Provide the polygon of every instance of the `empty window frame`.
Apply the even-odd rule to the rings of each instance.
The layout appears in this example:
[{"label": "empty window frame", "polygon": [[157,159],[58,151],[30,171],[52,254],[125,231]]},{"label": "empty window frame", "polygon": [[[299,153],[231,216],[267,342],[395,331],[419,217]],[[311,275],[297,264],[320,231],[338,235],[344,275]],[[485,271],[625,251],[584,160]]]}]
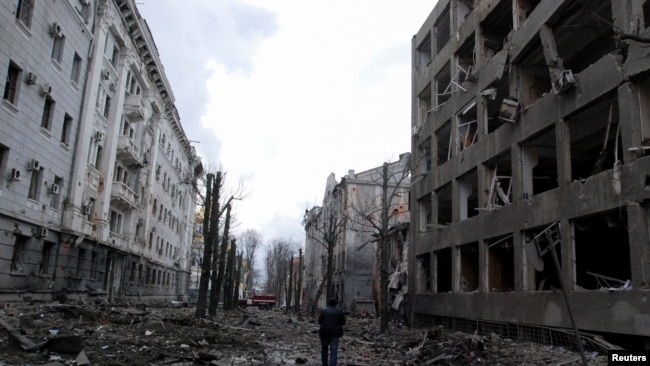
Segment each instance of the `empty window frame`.
[{"label": "empty window frame", "polygon": [[436,38],[436,53],[439,53],[449,40],[451,33],[450,11],[450,7],[448,4],[441,13],[435,23],[434,27]]},{"label": "empty window frame", "polygon": [[445,248],[435,251],[434,252],[435,259],[436,287],[435,292],[440,293],[447,293],[453,291],[452,286],[452,261],[451,248]]},{"label": "empty window frame", "polygon": [[432,209],[433,209],[432,204],[432,200],[430,192],[419,199],[418,200],[418,208],[419,216],[420,232],[424,232],[428,231],[432,229],[433,220]]},{"label": "empty window frame", "polygon": [[451,121],[447,121],[434,133],[435,143],[435,155],[434,159],[437,164],[435,165],[439,166],[451,159],[452,155],[452,149],[451,151],[452,144]]},{"label": "empty window frame", "polygon": [[477,170],[473,168],[473,170],[465,174],[457,179],[458,185],[459,209],[459,217],[461,221],[477,215],[479,211],[478,186],[478,181]]},{"label": "empty window frame", "polygon": [[41,253],[41,262],[39,268],[39,273],[43,275],[47,275],[51,273],[51,270],[50,270],[52,259],[54,252],[55,243],[48,241],[44,241]]},{"label": "empty window frame", "polygon": [[30,184],[28,194],[28,198],[32,200],[38,201],[40,196],[42,183],[43,169],[39,168],[37,169],[32,169],[31,171]]},{"label": "empty window frame", "polygon": [[71,116],[66,113],[65,112],[62,125],[61,136],[60,141],[63,145],[68,146],[70,145],[70,137],[72,126],[73,120]]},{"label": "empty window frame", "polygon": [[49,187],[50,205],[51,208],[57,210],[60,208],[63,185],[64,182],[62,177],[55,176],[53,185]]},{"label": "empty window frame", "polygon": [[22,24],[28,28],[31,26],[31,22],[33,14],[34,4],[34,0],[18,0],[16,12],[16,17]]},{"label": "empty window frame", "polygon": [[447,183],[447,184],[434,191],[437,204],[437,225],[449,225],[452,221],[452,192],[451,183]]},{"label": "empty window frame", "polygon": [[501,0],[492,9],[487,17],[480,23],[482,30],[483,44],[478,46],[483,48],[483,51],[485,62],[491,58],[503,48],[505,39],[508,34],[513,28],[512,1],[508,0]]},{"label": "empty window frame", "polygon": [[475,64],[475,37],[473,34],[467,38],[465,42],[461,45],[456,53],[457,65],[460,72],[458,76],[458,82],[461,83],[466,81],[473,82],[477,80],[477,76]]},{"label": "empty window frame", "polygon": [[73,58],[73,60],[71,70],[71,76],[70,74],[71,79],[75,84],[79,84],[80,79],[82,62],[82,58],[75,52]]},{"label": "empty window frame", "polygon": [[613,168],[616,160],[621,159],[623,154],[618,119],[619,114],[616,93],[565,119],[569,127],[570,139],[571,173],[572,180],[586,179],[590,176]]},{"label": "empty window frame", "polygon": [[41,128],[49,131],[51,128],[51,123],[54,112],[55,102],[51,97],[47,96],[44,101],[44,105],[41,120]]},{"label": "empty window frame", "polygon": [[515,273],[513,239],[512,233],[485,240],[485,244],[487,248],[487,282],[489,292],[503,292],[514,291],[515,285],[514,283]]},{"label": "empty window frame", "polygon": [[436,107],[440,107],[446,102],[448,101],[451,96],[453,90],[455,90],[451,83],[451,73],[450,64],[448,61],[439,72],[435,75],[434,79],[436,102]]},{"label": "empty window frame", "polygon": [[24,260],[28,242],[30,237],[23,235],[18,234],[14,234],[15,238],[11,263],[11,268],[10,266],[12,272],[23,272],[25,269],[25,264]]},{"label": "empty window frame", "polygon": [[488,189],[484,190],[486,206],[481,209],[491,211],[509,205],[512,201],[512,167],[510,151],[509,151],[485,163],[486,182]]},{"label": "empty window frame", "polygon": [[471,292],[479,290],[479,259],[478,242],[465,244],[458,247],[458,252],[460,257],[459,290],[461,292]]},{"label": "empty window frame", "polygon": [[64,50],[65,40],[65,36],[61,35],[62,36],[55,36],[53,42],[52,52],[51,56],[52,60],[53,60],[60,64],[62,60]]},{"label": "empty window frame", "polygon": [[3,94],[3,99],[11,104],[16,105],[20,85],[20,81],[22,73],[22,69],[18,67],[15,63],[10,61],[8,68],[5,86]]},{"label": "empty window frame", "polygon": [[416,284],[416,292],[422,294],[427,293],[431,293],[433,290],[431,286],[431,253],[424,253],[426,254],[421,254],[415,257],[417,263]]},{"label": "empty window frame", "polygon": [[432,166],[432,147],[431,138],[427,138],[420,146],[420,152],[421,156],[419,166],[420,164],[420,173],[424,175],[431,170]]},{"label": "empty window frame", "polygon": [[416,54],[417,60],[416,66],[417,70],[421,72],[425,70],[430,65],[432,61],[431,37],[429,32],[424,38],[420,44],[418,45]]},{"label": "empty window frame", "polygon": [[111,232],[118,235],[122,233],[122,227],[123,215],[120,213],[113,210],[111,210],[110,215],[110,221],[109,223]]},{"label": "empty window frame", "polygon": [[557,158],[556,140],[554,127],[552,127],[534,137],[522,145],[523,198],[527,199],[535,195],[558,187]]},{"label": "empty window frame", "polygon": [[502,109],[504,102],[507,103],[506,99],[516,101],[515,98],[509,96],[508,78],[504,77],[483,90],[481,94],[485,95],[485,99],[484,99],[487,111],[487,117],[484,123],[488,134],[492,133],[497,130],[500,126],[516,117],[517,116],[506,116],[502,114]]},{"label": "empty window frame", "polygon": [[473,100],[467,105],[456,115],[457,125],[456,143],[457,151],[462,151],[473,145],[477,140],[477,125],[478,127],[476,100]]},{"label": "empty window frame", "polygon": [[529,51],[519,64],[521,73],[521,94],[523,97],[523,105],[529,105],[534,104],[538,99],[552,90],[551,78],[549,69],[546,64],[546,60],[543,52],[543,48],[538,36]]},{"label": "empty window frame", "polygon": [[578,288],[590,290],[599,290],[625,287],[626,281],[631,280],[630,246],[627,224],[627,211],[625,207],[614,210],[571,220],[574,234],[576,282]]}]

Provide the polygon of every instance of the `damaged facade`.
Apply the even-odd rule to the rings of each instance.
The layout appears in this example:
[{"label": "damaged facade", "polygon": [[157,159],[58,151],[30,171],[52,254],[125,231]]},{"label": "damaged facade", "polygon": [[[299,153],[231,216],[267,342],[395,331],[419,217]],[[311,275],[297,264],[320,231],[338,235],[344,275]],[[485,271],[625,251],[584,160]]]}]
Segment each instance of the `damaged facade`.
[{"label": "damaged facade", "polygon": [[[315,299],[320,286],[324,286],[316,307],[324,307],[326,302],[326,289],[324,285],[327,272],[327,247],[322,235],[340,231],[333,251],[333,279],[334,293],[342,308],[357,314],[376,314],[375,296],[379,293],[377,266],[378,259],[376,230],[364,216],[379,217],[381,208],[382,184],[382,166],[358,173],[351,170],[338,183],[333,173],[328,178],[322,206],[316,206],[306,212],[304,224],[306,230],[302,304],[309,304]],[[394,196],[389,207],[389,239],[391,266],[391,273],[405,267],[402,263],[406,258],[404,247],[408,237],[402,230],[409,220],[408,197],[409,180],[396,181],[388,178],[389,191],[394,188],[401,193]],[[403,154],[398,161],[388,164],[389,177],[401,175],[407,169],[410,154]],[[405,290],[397,281],[392,288],[395,296]],[[329,223],[334,223],[333,227],[328,228]]]},{"label": "damaged facade", "polygon": [[[650,164],[650,63],[646,55],[650,39],[650,1],[440,0],[412,41],[412,153],[421,163],[414,173],[411,194],[411,248],[409,264],[410,318],[416,322],[452,324],[483,322],[483,326],[502,330],[507,324],[571,328],[571,311],[578,330],[649,337],[650,307],[647,301],[649,276]],[[563,284],[569,294],[566,303],[561,292]],[[558,259],[559,271],[553,262],[553,249]]]},{"label": "damaged facade", "polygon": [[23,296],[48,299],[61,292],[96,294],[112,299],[146,296],[175,299],[186,294],[189,278],[189,253],[195,209],[193,183],[202,172],[202,165],[182,128],[172,93],[151,34],[132,0],[74,0],[48,1],[22,0],[4,5],[0,11],[0,75],[5,82],[0,111],[0,298],[11,299]]}]

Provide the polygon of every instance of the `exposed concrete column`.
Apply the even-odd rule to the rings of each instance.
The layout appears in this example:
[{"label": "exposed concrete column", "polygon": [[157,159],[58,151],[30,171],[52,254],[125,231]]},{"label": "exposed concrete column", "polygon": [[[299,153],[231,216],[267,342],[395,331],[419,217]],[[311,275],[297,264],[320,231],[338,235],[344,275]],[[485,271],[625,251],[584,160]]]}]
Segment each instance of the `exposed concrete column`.
[{"label": "exposed concrete column", "polygon": [[479,284],[478,291],[484,293],[489,292],[488,276],[489,266],[487,252],[487,244],[484,239],[480,239],[478,243],[478,254],[479,280],[478,278]]},{"label": "exposed concrete column", "polygon": [[649,224],[649,207],[636,202],[631,202],[626,205],[627,213],[628,239],[630,252],[631,278],[633,287],[637,289],[643,286],[647,287],[650,283],[650,248],[648,244],[650,241]]},{"label": "exposed concrete column", "polygon": [[571,170],[570,132],[568,124],[563,119],[559,119],[555,124],[556,142],[557,170],[558,168],[558,186],[563,187],[570,183],[572,179]]},{"label": "exposed concrete column", "polygon": [[642,124],[640,111],[638,86],[630,81],[622,85],[618,88],[619,120],[620,131],[623,155],[618,157],[626,164],[642,156],[643,151],[630,151],[629,148],[636,147],[641,145],[642,131]]},{"label": "exposed concrete column", "polygon": [[560,251],[561,255],[560,261],[562,277],[567,291],[575,290],[576,279],[575,258],[575,247],[574,242],[573,227],[567,218],[560,219],[560,225],[559,230],[561,241],[560,245],[561,245]]},{"label": "exposed concrete column", "polygon": [[612,17],[615,28],[621,30],[626,33],[637,35],[639,31],[644,27],[643,10],[643,5],[646,0],[611,0]]},{"label": "exposed concrete column", "polygon": [[[534,267],[528,265],[528,261],[524,250],[525,236],[521,230],[513,231],[514,279],[514,291],[530,291],[531,289],[528,282],[530,271],[532,270],[534,275]],[[534,285],[534,276],[533,277],[533,287]]]},{"label": "exposed concrete column", "polygon": [[512,195],[512,203],[510,204],[518,205],[522,197],[523,191],[523,157],[522,148],[518,145],[513,145],[510,152],[512,177],[511,175]]},{"label": "exposed concrete column", "polygon": [[452,222],[456,222],[461,221],[462,213],[462,205],[460,201],[462,196],[461,189],[461,183],[457,179],[453,179],[451,183],[451,197],[452,205],[451,203],[452,209]]},{"label": "exposed concrete column", "polygon": [[461,275],[460,277],[461,267],[461,251],[459,246],[457,244],[459,243],[455,243],[451,245],[451,258],[452,264],[451,268],[452,292],[457,293],[462,292],[460,285],[460,281]]},{"label": "exposed concrete column", "polygon": [[[477,189],[478,199],[478,206],[485,209],[488,205],[489,192],[494,174],[489,173],[494,170],[488,169],[485,164],[477,164],[478,185]],[[479,211],[479,215],[485,211]]]}]

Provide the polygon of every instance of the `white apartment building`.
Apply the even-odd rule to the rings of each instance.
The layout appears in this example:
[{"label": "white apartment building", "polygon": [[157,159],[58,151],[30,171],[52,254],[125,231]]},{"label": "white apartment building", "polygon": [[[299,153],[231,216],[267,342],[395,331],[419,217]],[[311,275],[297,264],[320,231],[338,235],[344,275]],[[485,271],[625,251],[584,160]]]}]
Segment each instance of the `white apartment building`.
[{"label": "white apartment building", "polygon": [[174,299],[186,296],[190,272],[189,259],[195,208],[194,182],[204,172],[201,163],[182,128],[172,92],[151,34],[132,0],[67,0],[51,1],[19,0],[0,4],[0,77],[5,80],[0,103],[0,299],[14,299],[24,296],[47,299],[63,292],[102,296],[115,300],[136,297]]}]

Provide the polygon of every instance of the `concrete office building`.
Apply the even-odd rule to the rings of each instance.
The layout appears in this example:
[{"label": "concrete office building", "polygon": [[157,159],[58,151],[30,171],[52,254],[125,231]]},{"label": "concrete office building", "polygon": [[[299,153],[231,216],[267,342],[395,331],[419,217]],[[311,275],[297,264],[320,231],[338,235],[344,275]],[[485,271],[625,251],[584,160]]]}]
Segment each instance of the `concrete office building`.
[{"label": "concrete office building", "polygon": [[647,300],[650,275],[650,85],[647,49],[650,38],[650,1],[440,0],[414,37],[412,48],[412,153],[421,164],[414,174],[411,193],[410,315],[415,322],[437,323],[486,332],[493,330],[513,338],[544,338],[548,328],[572,328],[572,317],[578,330],[643,340],[650,336],[650,305]]},{"label": "concrete office building", "polygon": [[[383,166],[362,172],[349,171],[347,175],[337,181],[333,173],[328,176],[322,206],[315,206],[306,212],[304,222],[306,232],[303,283],[303,304],[321,307],[326,305],[327,251],[327,241],[325,237],[336,238],[336,243],[333,249],[333,278],[334,294],[343,308],[355,313],[375,314],[375,295],[378,289],[376,266],[377,260],[377,227],[373,226],[364,216],[371,216],[375,224],[380,220],[383,174]],[[398,228],[409,221],[408,198],[409,181],[407,172],[410,154],[401,154],[399,161],[387,164],[388,192],[397,192],[389,195],[388,199],[392,198],[389,207],[389,228],[393,229],[390,238],[391,253],[397,253],[402,243],[397,244]],[[313,304],[320,287],[321,291],[318,304]]]},{"label": "concrete office building", "polygon": [[0,298],[10,300],[25,296],[46,299],[65,293],[100,295],[112,300],[130,297],[176,298],[186,296],[189,277],[189,254],[195,210],[193,183],[202,172],[201,162],[183,131],[170,86],[167,80],[152,37],[133,0],[69,0],[49,1],[19,0],[0,5],[0,75],[5,81],[0,109],[0,292]]}]

